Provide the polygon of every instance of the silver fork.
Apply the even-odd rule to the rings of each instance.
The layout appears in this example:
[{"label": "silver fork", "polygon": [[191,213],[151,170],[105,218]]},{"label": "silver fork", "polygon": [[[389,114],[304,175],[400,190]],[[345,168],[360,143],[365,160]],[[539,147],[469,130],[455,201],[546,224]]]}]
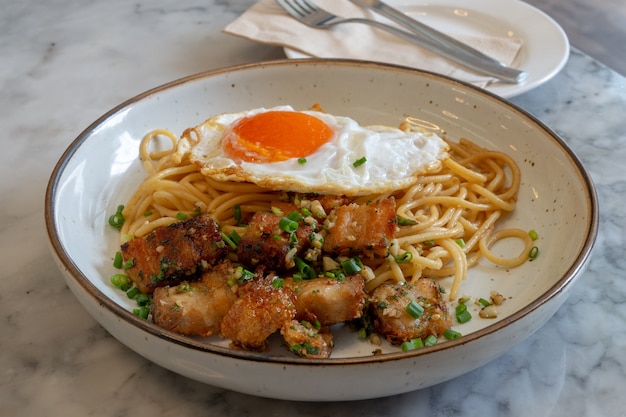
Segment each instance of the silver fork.
[{"label": "silver fork", "polygon": [[456,49],[450,46],[434,42],[431,38],[417,33],[409,33],[405,31],[378,21],[361,18],[343,18],[321,9],[310,0],[276,0],[276,2],[292,16],[301,22],[311,27],[322,29],[328,29],[335,25],[345,23],[357,23],[366,24],[385,31],[443,56],[479,73],[491,76],[505,82],[512,83],[518,83],[524,80],[527,76],[525,72],[504,65],[493,59],[485,59],[478,55],[471,54],[466,51]]}]

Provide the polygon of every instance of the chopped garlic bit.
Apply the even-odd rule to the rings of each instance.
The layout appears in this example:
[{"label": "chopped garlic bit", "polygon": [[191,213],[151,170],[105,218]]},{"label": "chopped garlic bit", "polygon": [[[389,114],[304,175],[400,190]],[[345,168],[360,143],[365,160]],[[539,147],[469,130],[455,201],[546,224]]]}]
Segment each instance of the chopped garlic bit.
[{"label": "chopped garlic bit", "polygon": [[382,343],[379,335],[375,333],[371,333],[373,334],[370,334],[369,339],[370,343],[375,344],[373,345],[381,346]]},{"label": "chopped garlic bit", "polygon": [[501,305],[506,299],[503,295],[495,291],[491,291],[490,294],[491,301],[496,305]]},{"label": "chopped garlic bit", "polygon": [[326,272],[335,270],[340,269],[341,266],[338,262],[327,256],[322,257],[323,266],[323,270]]},{"label": "chopped garlic bit", "polygon": [[494,304],[492,304],[488,306],[483,308],[479,311],[479,316],[482,318],[487,318],[491,319],[493,318],[497,318],[498,314],[496,307]]},{"label": "chopped garlic bit", "polygon": [[325,218],[327,215],[324,209],[321,204],[318,200],[313,200],[310,205],[310,209],[314,216],[320,218]]}]

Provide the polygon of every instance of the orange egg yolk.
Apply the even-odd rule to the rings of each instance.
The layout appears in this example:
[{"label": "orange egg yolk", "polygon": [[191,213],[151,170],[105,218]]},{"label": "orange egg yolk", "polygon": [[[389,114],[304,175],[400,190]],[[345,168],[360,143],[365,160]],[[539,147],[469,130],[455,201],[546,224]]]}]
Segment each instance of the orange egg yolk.
[{"label": "orange egg yolk", "polygon": [[236,160],[257,163],[263,163],[283,161],[292,158],[301,158],[312,154],[321,146],[329,141],[334,133],[332,129],[320,119],[305,113],[286,111],[268,111],[240,119],[234,123],[224,135],[223,144],[225,152],[232,158]]}]

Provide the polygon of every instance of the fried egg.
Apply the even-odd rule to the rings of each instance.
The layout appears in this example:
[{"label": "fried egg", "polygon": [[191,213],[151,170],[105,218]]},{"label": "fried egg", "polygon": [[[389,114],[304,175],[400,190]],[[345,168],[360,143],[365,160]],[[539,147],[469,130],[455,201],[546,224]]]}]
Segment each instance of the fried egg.
[{"label": "fried egg", "polygon": [[361,126],[351,118],[315,111],[295,111],[290,105],[271,108],[260,108],[237,113],[226,113],[214,116],[192,129],[196,140],[181,143],[190,153],[190,160],[197,164],[204,175],[222,181],[251,182],[265,188],[298,192],[354,196],[374,194],[404,188],[414,183],[417,176],[439,168],[443,159],[447,157],[448,146],[437,134],[425,132],[406,132],[397,128],[382,126]]}]

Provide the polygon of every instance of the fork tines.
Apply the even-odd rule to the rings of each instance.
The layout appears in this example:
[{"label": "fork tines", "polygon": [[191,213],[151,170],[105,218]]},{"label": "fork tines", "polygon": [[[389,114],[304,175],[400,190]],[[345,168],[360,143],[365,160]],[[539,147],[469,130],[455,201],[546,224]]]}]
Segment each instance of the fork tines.
[{"label": "fork tines", "polygon": [[304,17],[311,14],[319,9],[316,5],[312,3],[307,0],[276,0],[280,5],[293,15],[296,14],[301,17]]}]

